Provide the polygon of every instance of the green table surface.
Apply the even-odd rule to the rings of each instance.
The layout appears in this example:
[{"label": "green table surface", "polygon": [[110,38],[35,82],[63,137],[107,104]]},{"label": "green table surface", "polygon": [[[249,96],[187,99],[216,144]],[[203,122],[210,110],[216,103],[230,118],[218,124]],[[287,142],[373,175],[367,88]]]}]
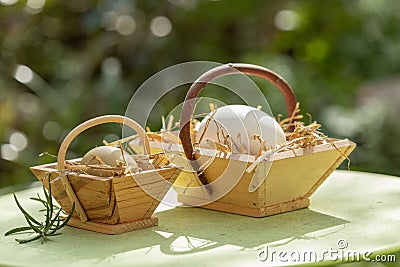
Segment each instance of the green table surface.
[{"label": "green table surface", "polygon": [[[26,244],[19,244],[13,240],[16,236],[4,236],[3,233],[14,227],[26,225],[23,217],[16,205],[11,194],[0,196],[0,234],[0,265],[7,266],[144,266],[261,266],[298,264],[296,255],[317,255],[319,261],[325,251],[337,251],[340,259],[340,253],[355,251],[360,253],[391,253],[400,250],[400,178],[360,172],[335,171],[323,184],[311,198],[310,208],[263,218],[253,218],[197,208],[173,207],[161,204],[155,213],[159,220],[159,226],[118,235],[106,235],[70,227],[64,227],[62,235],[53,238],[41,245],[40,241]],[[39,186],[16,193],[21,203],[28,211],[36,211],[40,206],[29,198],[42,190]],[[259,251],[268,247],[268,256],[267,261],[260,261],[258,257]],[[177,197],[171,189],[166,196],[171,201]],[[340,245],[347,243],[347,247],[343,249],[338,248],[338,240],[342,240]],[[324,264],[333,263],[325,258]],[[339,259],[334,263],[347,262]],[[321,265],[321,261],[313,264]],[[336,254],[331,255],[336,258]]]}]

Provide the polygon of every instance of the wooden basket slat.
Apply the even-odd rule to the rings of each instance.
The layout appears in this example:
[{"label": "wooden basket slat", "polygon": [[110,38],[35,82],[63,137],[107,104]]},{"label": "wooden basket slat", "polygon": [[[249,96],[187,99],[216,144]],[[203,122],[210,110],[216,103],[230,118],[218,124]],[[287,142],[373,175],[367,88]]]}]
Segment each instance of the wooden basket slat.
[{"label": "wooden basket slat", "polygon": [[[244,172],[240,180],[233,189],[221,198],[210,204],[204,205],[205,208],[213,209],[257,217],[275,214],[279,211],[287,211],[300,208],[304,208],[310,196],[322,183],[340,164],[352,151],[355,147],[355,144],[347,140],[334,140],[334,146],[325,144],[313,147],[312,149],[303,149],[292,151],[284,152],[286,157],[278,154],[274,159],[265,181],[261,185],[254,193],[248,193],[248,187],[254,173],[248,173]],[[219,178],[219,175],[226,169],[229,162],[227,158],[216,157],[212,163],[204,172],[210,183]],[[206,193],[202,195],[191,195],[188,189],[186,194],[182,194],[182,189],[179,189],[178,194],[180,202],[190,205],[197,203],[202,199],[206,200],[208,197]],[[186,172],[182,172],[176,183],[183,185],[180,180],[187,182],[194,177]],[[223,190],[213,186],[213,191]],[[261,165],[269,166],[267,162],[262,162]],[[195,187],[199,182],[193,181]],[[239,166],[240,161],[234,161]]]},{"label": "wooden basket slat", "polygon": [[[123,176],[116,179],[114,177],[113,182],[114,186],[119,186],[122,188],[136,187],[137,185],[137,180],[140,184],[140,186],[152,185],[153,183],[166,181],[165,180],[166,176],[169,180],[173,175],[176,170],[176,168],[162,168],[164,169],[159,169],[150,171],[146,171],[133,174],[134,178],[134,179],[129,175]],[[156,171],[158,174],[157,176],[155,173]]]},{"label": "wooden basket slat", "polygon": [[147,218],[143,215],[146,215],[148,210],[152,207],[152,203],[148,202],[137,205],[136,205],[123,208],[119,208],[120,218],[120,222],[122,223],[139,220],[141,219],[145,219]]},{"label": "wooden basket slat", "polygon": [[[263,217],[277,214],[281,213],[295,210],[305,208],[309,206],[310,202],[309,198],[305,197],[303,198],[298,198],[288,201],[279,203],[272,205],[259,208],[254,208],[216,201],[205,205],[202,205],[201,208],[226,212],[254,217]],[[185,196],[179,196],[179,200],[183,203],[196,203],[196,198]],[[200,201],[202,199],[197,199]]]},{"label": "wooden basket slat", "polygon": [[69,223],[69,225],[83,229],[112,235],[117,234],[138,230],[151,227],[158,225],[158,219],[154,217],[139,220],[125,223],[111,224],[110,225],[91,221],[86,222],[82,222],[77,218],[72,218]]},{"label": "wooden basket slat", "polygon": [[122,189],[119,193],[118,191],[118,200],[120,204],[123,201],[132,201],[136,199],[139,200],[143,197],[148,195],[149,194],[153,195],[161,192],[165,186],[165,184],[164,183],[159,186],[156,186],[152,188],[147,188],[145,192],[141,187],[138,186],[133,188]]},{"label": "wooden basket slat", "polygon": [[[166,186],[157,194],[159,195],[152,195],[155,196],[157,200],[158,199],[160,200],[166,195],[168,191],[171,187],[170,186]],[[180,169],[176,169],[172,174],[169,179],[169,183],[174,184],[174,183],[178,177],[181,172],[181,170]],[[150,207],[145,215],[145,218],[147,218],[151,216],[154,212],[158,205],[159,204],[155,201],[154,201],[151,207]]]},{"label": "wooden basket slat", "polygon": [[[88,217],[90,221],[106,224],[125,224],[133,221],[150,218],[160,201],[153,198],[149,193],[161,199],[165,194],[175,180],[180,170],[173,167],[166,167],[161,169],[146,171],[125,176],[119,177],[100,177],[84,174],[72,174],[67,175],[68,179]],[[66,193],[61,181],[58,180],[52,184],[52,190],[53,196],[65,211],[71,210],[72,204]],[[56,172],[56,163],[32,167],[31,170],[38,179],[47,187],[46,173],[50,172],[51,181],[59,177],[59,172]],[[154,219],[148,222],[155,223]],[[136,183],[135,179],[139,182],[140,186]]]}]

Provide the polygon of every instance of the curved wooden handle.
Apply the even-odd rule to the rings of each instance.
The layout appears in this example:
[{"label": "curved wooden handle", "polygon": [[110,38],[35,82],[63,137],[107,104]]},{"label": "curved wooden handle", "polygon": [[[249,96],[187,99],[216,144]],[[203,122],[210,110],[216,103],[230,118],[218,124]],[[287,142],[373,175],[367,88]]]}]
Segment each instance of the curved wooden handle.
[{"label": "curved wooden handle", "polygon": [[[71,143],[79,134],[88,129],[94,126],[102,124],[114,122],[124,124],[130,127],[138,133],[144,140],[144,148],[145,154],[150,154],[150,148],[149,141],[145,132],[143,128],[136,122],[130,118],[118,115],[106,115],[91,119],[79,125],[72,130],[64,139],[60,147],[57,158],[58,164],[57,166],[58,170],[65,170],[65,158],[68,148]],[[61,174],[61,180],[64,187],[68,196],[72,203],[75,203],[75,210],[80,218],[84,222],[88,220],[87,216],[66,175]]]},{"label": "curved wooden handle", "polygon": [[119,123],[124,124],[128,126],[134,130],[143,138],[144,142],[144,150],[145,154],[150,154],[150,144],[144,129],[136,122],[130,118],[118,115],[105,115],[103,116],[97,117],[84,122],[73,129],[64,139],[61,145],[59,150],[57,159],[58,163],[58,170],[63,170],[65,167],[65,158],[67,150],[72,141],[81,133],[86,130],[94,126],[107,123]]},{"label": "curved wooden handle", "polygon": [[190,160],[195,160],[194,150],[190,134],[191,124],[191,120],[196,98],[202,89],[204,89],[209,82],[218,77],[226,75],[243,73],[244,74],[261,77],[275,85],[283,94],[286,104],[288,116],[290,116],[294,113],[297,101],[294,92],[288,83],[280,76],[274,72],[266,68],[260,66],[249,64],[236,63],[234,64],[227,64],[212,69],[200,76],[191,86],[187,94],[184,102],[180,119],[180,132],[179,134],[186,157]]}]

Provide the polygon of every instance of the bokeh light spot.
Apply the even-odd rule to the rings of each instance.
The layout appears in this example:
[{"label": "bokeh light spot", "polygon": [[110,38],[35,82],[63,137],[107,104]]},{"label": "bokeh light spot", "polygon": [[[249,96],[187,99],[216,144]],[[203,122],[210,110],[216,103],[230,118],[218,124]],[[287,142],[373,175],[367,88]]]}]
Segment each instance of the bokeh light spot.
[{"label": "bokeh light spot", "polygon": [[19,1],[17,0],[0,0],[0,4],[6,6],[10,6],[15,4]]},{"label": "bokeh light spot", "polygon": [[28,139],[26,135],[22,132],[18,132],[20,131],[12,133],[9,139],[9,143],[12,145],[14,145],[17,150],[17,151],[21,151],[25,149],[27,147],[28,143]]},{"label": "bokeh light spot", "polygon": [[13,161],[17,159],[18,155],[18,151],[16,147],[14,145],[10,144],[3,144],[0,149],[1,155],[2,158],[6,160]]},{"label": "bokeh light spot", "polygon": [[44,137],[49,140],[56,140],[60,135],[62,130],[60,125],[57,122],[53,121],[48,121],[44,126],[42,132]]},{"label": "bokeh light spot", "polygon": [[110,76],[117,75],[121,70],[121,64],[119,60],[117,58],[113,57],[109,57],[104,60],[102,64],[102,69],[103,73]]},{"label": "bokeh light spot", "polygon": [[386,1],[376,0],[359,0],[358,2],[358,6],[360,10],[366,13],[373,13],[378,14],[382,13],[386,5]]},{"label": "bokeh light spot", "polygon": [[26,6],[26,10],[27,12],[32,14],[36,14],[40,13],[43,9],[46,1],[44,0],[28,0]]},{"label": "bokeh light spot", "polygon": [[181,7],[184,9],[188,10],[192,10],[196,8],[198,0],[167,0],[172,4]]},{"label": "bokeh light spot", "polygon": [[162,16],[158,16],[152,19],[150,27],[152,34],[158,37],[163,37],[168,35],[172,30],[172,25],[170,21],[167,17]]},{"label": "bokeh light spot", "polygon": [[40,107],[40,103],[38,98],[33,94],[23,92],[25,93],[20,93],[17,97],[16,101],[16,105],[19,111],[23,112],[23,113],[32,115],[38,112],[39,112]]},{"label": "bokeh light spot", "polygon": [[29,8],[36,9],[42,9],[44,6],[46,1],[44,0],[29,0],[27,1],[27,5]]},{"label": "bokeh light spot", "polygon": [[14,72],[14,78],[18,81],[25,84],[31,82],[33,78],[33,71],[28,67],[24,65],[17,65]]},{"label": "bokeh light spot", "polygon": [[119,33],[122,35],[129,35],[133,33],[136,27],[136,23],[134,19],[130,16],[128,15],[122,15],[117,18],[115,27],[118,33]]},{"label": "bokeh light spot", "polygon": [[291,31],[297,28],[299,24],[299,16],[295,11],[289,10],[281,10],[275,15],[274,20],[274,25],[279,29],[283,31]]},{"label": "bokeh light spot", "polygon": [[108,30],[109,31],[113,31],[115,30],[115,26],[118,18],[118,14],[114,11],[108,11],[103,14],[101,19],[101,23],[104,29]]}]

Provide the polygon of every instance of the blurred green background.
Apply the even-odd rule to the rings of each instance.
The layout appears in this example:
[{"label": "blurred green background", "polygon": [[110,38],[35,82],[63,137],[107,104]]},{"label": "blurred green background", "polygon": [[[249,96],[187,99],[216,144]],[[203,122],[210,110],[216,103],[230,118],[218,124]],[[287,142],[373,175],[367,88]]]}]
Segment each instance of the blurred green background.
[{"label": "blurred green background", "polygon": [[[400,1],[394,0],[323,1],[317,0],[300,1],[182,0],[157,1],[153,0],[108,0],[98,1],[80,0],[58,1],[34,0],[0,0],[0,187],[25,183],[35,180],[27,167],[53,161],[53,158],[37,156],[43,151],[56,154],[63,137],[76,125],[90,118],[104,114],[124,114],[130,98],[141,83],[160,70],[178,63],[201,60],[225,63],[232,62],[254,63],[273,69],[289,81],[296,93],[303,112],[312,114],[314,119],[322,123],[324,132],[332,137],[349,138],[359,145],[351,157],[351,165],[354,170],[400,175],[400,127],[398,120],[400,113]],[[107,125],[88,132],[71,146],[72,156],[84,154],[89,148],[99,145],[104,138],[112,140],[121,133],[121,128]],[[265,82],[255,79],[269,100],[274,113],[285,113],[282,97]],[[184,99],[183,91],[162,100],[163,110],[167,112]],[[152,129],[160,129],[160,115],[156,114],[149,125]],[[229,103],[222,93],[220,98]]]}]

